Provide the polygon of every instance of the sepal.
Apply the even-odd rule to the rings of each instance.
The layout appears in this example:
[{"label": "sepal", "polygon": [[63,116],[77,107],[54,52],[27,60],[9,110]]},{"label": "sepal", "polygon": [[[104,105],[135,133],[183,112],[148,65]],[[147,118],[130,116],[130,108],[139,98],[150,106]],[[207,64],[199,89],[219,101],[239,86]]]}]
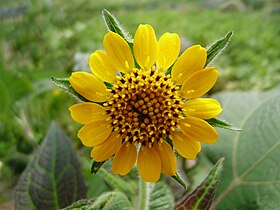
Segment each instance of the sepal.
[{"label": "sepal", "polygon": [[114,32],[118,34],[126,40],[131,47],[133,43],[133,39],[131,35],[122,27],[120,23],[108,10],[104,9],[102,11],[102,16],[107,27],[109,31],[110,31]]},{"label": "sepal", "polygon": [[217,118],[212,118],[210,119],[205,120],[210,124],[210,125],[214,127],[218,127],[229,130],[236,131],[241,131],[242,129],[235,127],[231,124],[223,120],[221,120]]},{"label": "sepal", "polygon": [[68,78],[57,78],[51,77],[52,82],[58,87],[63,90],[69,94],[73,97],[80,102],[86,102],[89,101],[75,91],[71,85]]},{"label": "sepal", "polygon": [[222,51],[227,46],[229,42],[231,37],[232,37],[233,33],[232,31],[229,31],[224,37],[218,40],[208,47],[207,52],[207,58],[206,62],[205,67],[213,60],[218,57],[218,56]]}]

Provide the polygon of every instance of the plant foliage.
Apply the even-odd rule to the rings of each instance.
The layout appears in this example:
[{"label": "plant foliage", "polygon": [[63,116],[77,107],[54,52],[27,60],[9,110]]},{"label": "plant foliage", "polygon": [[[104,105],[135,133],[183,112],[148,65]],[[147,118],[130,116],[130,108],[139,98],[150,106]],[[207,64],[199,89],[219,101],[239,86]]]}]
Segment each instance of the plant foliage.
[{"label": "plant foliage", "polygon": [[221,117],[231,121],[243,128],[241,133],[226,132],[220,129],[220,140],[214,145],[205,147],[205,151],[209,158],[214,161],[221,156],[225,156],[226,160],[224,164],[224,175],[221,180],[217,193],[218,197],[213,203],[213,208],[218,209],[225,209],[228,205],[233,209],[277,209],[279,206],[280,182],[280,168],[279,164],[280,142],[279,134],[280,126],[279,122],[280,114],[280,99],[279,88],[265,93],[247,92],[226,92],[215,95],[222,104],[225,110]]},{"label": "plant foliage", "polygon": [[15,210],[29,209],[54,210],[65,207],[80,199],[85,198],[86,194],[86,188],[81,171],[81,167],[69,139],[61,130],[56,123],[52,123],[47,135],[42,143],[33,156],[24,172],[21,176],[15,191]]}]

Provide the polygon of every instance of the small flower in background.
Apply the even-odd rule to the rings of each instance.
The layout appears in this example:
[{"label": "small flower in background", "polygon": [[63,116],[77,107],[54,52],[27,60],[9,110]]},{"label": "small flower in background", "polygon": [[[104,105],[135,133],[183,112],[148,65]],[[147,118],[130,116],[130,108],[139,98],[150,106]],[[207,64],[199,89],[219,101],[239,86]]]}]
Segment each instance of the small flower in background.
[{"label": "small flower in background", "polygon": [[[71,75],[70,82],[75,91],[89,101],[70,106],[71,116],[75,121],[84,125],[77,134],[85,146],[92,147],[91,156],[97,162],[105,161],[114,155],[112,167],[114,173],[122,175],[129,174],[136,161],[139,173],[143,179],[149,182],[156,182],[160,177],[161,172],[169,176],[176,175],[176,159],[172,148],[169,143],[171,142],[177,152],[186,159],[195,159],[197,154],[201,149],[200,143],[211,144],[217,140],[218,134],[214,128],[204,120],[216,117],[222,110],[218,101],[210,98],[199,98],[212,88],[218,77],[218,72],[214,67],[204,68],[207,56],[206,49],[198,45],[190,47],[178,58],[180,47],[180,37],[174,33],[164,33],[157,42],[154,30],[150,25],[140,25],[135,34],[132,52],[126,41],[118,33],[110,32],[105,35],[103,43],[105,51],[98,50],[90,56],[89,64],[93,74],[82,72],[76,72]],[[166,72],[172,68],[171,75]]]}]

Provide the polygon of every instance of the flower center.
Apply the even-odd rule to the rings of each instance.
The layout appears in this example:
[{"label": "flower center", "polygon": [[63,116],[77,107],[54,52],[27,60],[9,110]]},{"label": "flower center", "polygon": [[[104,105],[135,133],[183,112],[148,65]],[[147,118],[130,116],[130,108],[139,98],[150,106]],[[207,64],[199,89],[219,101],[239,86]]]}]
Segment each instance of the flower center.
[{"label": "flower center", "polygon": [[179,118],[182,114],[182,105],[183,103],[180,98],[178,88],[171,80],[169,75],[167,76],[163,73],[158,71],[153,68],[149,70],[140,70],[135,68],[131,74],[128,74],[122,77],[117,77],[118,81],[109,91],[112,93],[112,97],[103,105],[107,107],[107,114],[115,132],[118,132],[126,141],[152,146],[155,141],[162,141],[170,135],[170,132],[175,130],[178,126]]}]

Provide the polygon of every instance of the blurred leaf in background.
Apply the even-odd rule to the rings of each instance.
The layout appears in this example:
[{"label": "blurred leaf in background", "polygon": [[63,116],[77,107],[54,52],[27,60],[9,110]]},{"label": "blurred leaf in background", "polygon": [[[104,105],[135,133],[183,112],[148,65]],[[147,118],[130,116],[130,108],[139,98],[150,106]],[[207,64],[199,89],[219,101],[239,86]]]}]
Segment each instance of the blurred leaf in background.
[{"label": "blurred leaf in background", "polygon": [[279,125],[280,113],[280,87],[264,93],[250,92],[222,92],[214,95],[223,105],[224,111],[221,117],[234,123],[242,129],[241,133],[226,132],[223,130],[219,130],[220,138],[218,142],[212,147],[205,146],[206,155],[214,162],[223,155],[226,159],[224,165],[224,173],[218,188],[217,198],[214,202],[212,208],[219,209],[224,209],[229,206],[234,209],[276,209],[279,207],[280,179],[280,167],[279,163],[280,143],[279,133],[280,129]]}]

